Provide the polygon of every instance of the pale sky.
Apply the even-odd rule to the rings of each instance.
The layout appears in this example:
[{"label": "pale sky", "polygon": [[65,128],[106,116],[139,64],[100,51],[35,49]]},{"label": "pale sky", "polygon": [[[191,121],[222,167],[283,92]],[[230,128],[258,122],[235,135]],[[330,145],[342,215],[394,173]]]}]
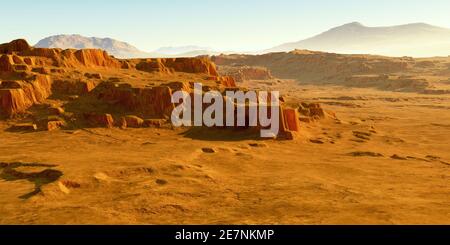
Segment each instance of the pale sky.
[{"label": "pale sky", "polygon": [[450,28],[450,1],[446,0],[294,0],[131,0],[124,1],[106,0],[64,0],[22,0],[18,1],[2,1],[0,19],[0,44],[19,38],[25,38],[33,45],[41,39],[51,35],[62,34],[80,34],[85,36],[108,37],[127,42],[144,51],[151,51],[163,46],[199,45],[223,51],[249,51],[265,49],[287,42],[298,41],[320,33],[336,26],[350,22],[357,21],[369,26],[386,26],[420,22]]}]

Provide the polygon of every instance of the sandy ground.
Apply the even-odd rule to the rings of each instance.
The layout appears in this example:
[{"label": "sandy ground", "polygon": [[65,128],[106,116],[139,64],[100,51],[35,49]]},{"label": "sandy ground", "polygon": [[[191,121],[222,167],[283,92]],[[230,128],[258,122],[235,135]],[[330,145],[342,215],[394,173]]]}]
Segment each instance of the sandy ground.
[{"label": "sandy ground", "polygon": [[[335,111],[339,120],[328,119],[310,124],[302,124],[302,131],[294,141],[241,139],[240,132],[231,133],[220,129],[186,133],[187,129],[88,129],[84,130],[25,133],[6,132],[6,123],[0,124],[0,162],[18,162],[22,163],[0,169],[0,224],[247,224],[450,224],[450,96],[438,96],[325,86],[300,86],[287,82],[280,85],[270,85],[270,89],[278,89],[291,101],[303,100],[321,102],[327,110]],[[260,83],[250,82],[246,86],[264,88]],[[215,152],[211,153],[205,148],[212,148]]]}]

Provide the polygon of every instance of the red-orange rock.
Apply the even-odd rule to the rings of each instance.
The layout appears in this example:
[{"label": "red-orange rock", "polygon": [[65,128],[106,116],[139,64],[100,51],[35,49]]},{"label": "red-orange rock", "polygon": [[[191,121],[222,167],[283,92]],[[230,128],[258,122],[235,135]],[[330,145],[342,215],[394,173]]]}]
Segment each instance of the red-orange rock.
[{"label": "red-orange rock", "polygon": [[13,68],[14,61],[13,63],[11,56],[7,55],[1,55],[0,58],[0,73],[5,72],[10,72],[14,71]]},{"label": "red-orange rock", "polygon": [[86,119],[90,126],[95,127],[100,127],[113,128],[114,124],[114,120],[111,114],[106,114],[88,113],[84,113],[84,118]]},{"label": "red-orange rock", "polygon": [[33,66],[34,64],[34,63],[33,59],[29,57],[25,57],[24,59],[24,63],[30,66]]},{"label": "red-orange rock", "polygon": [[220,74],[233,77],[236,82],[243,82],[247,80],[264,80],[273,79],[273,77],[270,71],[266,68],[261,67],[245,66],[221,66],[220,69]]},{"label": "red-orange rock", "polygon": [[53,84],[52,89],[54,92],[62,94],[77,95],[83,95],[87,94],[96,88],[97,84],[93,81],[89,80],[67,81],[63,80],[55,80]]},{"label": "red-orange rock", "polygon": [[13,52],[21,52],[26,51],[31,49],[30,45],[28,44],[26,40],[22,39],[18,39],[10,42],[11,43],[0,44],[0,54],[9,54]]},{"label": "red-orange rock", "polygon": [[126,121],[127,127],[134,128],[139,128],[143,125],[144,121],[144,120],[136,116],[132,115],[129,115],[124,117],[125,121]]},{"label": "red-orange rock", "polygon": [[283,111],[283,115],[285,123],[287,130],[292,131],[298,132],[300,130],[299,119],[299,115],[297,111],[297,110],[289,108],[284,108]]},{"label": "red-orange rock", "polygon": [[232,88],[236,87],[236,83],[234,78],[229,76],[224,76],[222,77],[218,77],[218,79],[224,87],[231,88]]},{"label": "red-orange rock", "polygon": [[162,118],[170,116],[175,106],[171,102],[172,90],[167,86],[163,86],[148,88],[134,88],[124,85],[120,86],[112,83],[104,83],[98,90],[98,98],[110,104],[116,104],[124,107],[133,112],[139,113],[138,115],[145,117],[155,117]]},{"label": "red-orange rock", "polygon": [[81,50],[77,50],[74,54],[78,61],[83,65],[87,67],[103,67],[116,68],[120,68],[123,66],[122,65],[118,60],[113,58],[107,54],[107,52],[97,49],[85,49]]},{"label": "red-orange rock", "polygon": [[198,73],[205,74],[213,76],[218,76],[217,70],[215,65],[209,59],[205,58],[169,58],[165,59],[147,59],[139,60],[136,66],[136,69],[148,72],[170,73],[173,72]]},{"label": "red-orange rock", "polygon": [[2,82],[0,90],[0,114],[10,117],[16,114],[23,112],[35,103],[39,103],[43,101],[50,96],[51,92],[51,80],[48,76],[40,75],[36,75],[33,80],[27,81],[17,81],[10,83],[10,87],[13,83],[17,87],[13,88],[3,87],[4,83]]},{"label": "red-orange rock", "polygon": [[302,102],[297,110],[303,116],[308,117],[312,119],[320,119],[325,117],[326,116],[326,112],[325,111],[321,106],[320,104],[316,103],[307,103],[303,102],[303,104]]},{"label": "red-orange rock", "polygon": [[34,67],[33,69],[32,67],[32,72],[43,74],[48,75],[46,74],[50,74],[50,72],[48,68],[44,67]]},{"label": "red-orange rock", "polygon": [[60,129],[66,126],[66,122],[59,120],[55,121],[48,121],[47,124],[47,131],[52,131]]},{"label": "red-orange rock", "polygon": [[158,128],[162,127],[162,126],[165,122],[165,120],[163,119],[148,119],[144,120],[144,122],[142,126],[145,127],[154,127]]}]

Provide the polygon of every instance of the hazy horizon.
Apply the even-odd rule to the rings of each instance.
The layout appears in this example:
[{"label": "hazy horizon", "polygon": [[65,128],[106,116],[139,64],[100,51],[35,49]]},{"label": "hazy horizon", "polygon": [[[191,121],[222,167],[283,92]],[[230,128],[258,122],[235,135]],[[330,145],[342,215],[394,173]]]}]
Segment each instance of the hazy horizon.
[{"label": "hazy horizon", "polygon": [[254,51],[267,49],[288,42],[293,42],[312,37],[334,27],[347,23],[356,21],[370,27],[399,25],[419,22],[447,28],[450,27],[450,20],[447,16],[450,2],[441,0],[427,1],[413,0],[406,5],[402,2],[394,2],[384,0],[370,3],[351,0],[337,2],[328,0],[310,1],[283,0],[277,1],[257,1],[253,0],[243,1],[209,1],[201,0],[190,2],[177,0],[165,1],[143,1],[139,0],[123,3],[101,0],[94,2],[84,0],[59,2],[50,0],[44,1],[33,1],[25,0],[20,3],[14,2],[4,3],[3,6],[8,10],[0,18],[3,23],[8,23],[0,34],[0,42],[7,42],[13,39],[25,38],[33,45],[45,37],[61,34],[78,34],[90,37],[107,37],[130,43],[143,51],[153,51],[161,47],[196,45],[222,51]]}]

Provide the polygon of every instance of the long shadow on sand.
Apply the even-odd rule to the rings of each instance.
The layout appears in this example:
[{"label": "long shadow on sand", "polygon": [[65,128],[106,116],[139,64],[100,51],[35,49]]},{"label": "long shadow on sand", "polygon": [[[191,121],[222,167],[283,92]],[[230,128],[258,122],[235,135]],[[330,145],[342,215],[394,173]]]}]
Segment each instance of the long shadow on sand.
[{"label": "long shadow on sand", "polygon": [[[35,184],[35,189],[31,192],[23,195],[18,198],[27,199],[32,197],[40,193],[43,186],[54,182],[60,178],[64,174],[60,171],[56,170],[50,168],[56,167],[57,165],[44,164],[36,163],[22,163],[18,162],[8,163],[0,162],[0,168],[2,171],[0,175],[0,179],[7,181],[26,180]],[[39,172],[21,172],[16,169],[20,167],[37,167],[48,168]]]},{"label": "long shadow on sand", "polygon": [[188,130],[180,134],[181,135],[187,138],[209,141],[232,141],[255,140],[261,140],[260,134],[259,130],[251,129],[246,129],[224,128],[219,128],[197,127],[193,127]]}]

